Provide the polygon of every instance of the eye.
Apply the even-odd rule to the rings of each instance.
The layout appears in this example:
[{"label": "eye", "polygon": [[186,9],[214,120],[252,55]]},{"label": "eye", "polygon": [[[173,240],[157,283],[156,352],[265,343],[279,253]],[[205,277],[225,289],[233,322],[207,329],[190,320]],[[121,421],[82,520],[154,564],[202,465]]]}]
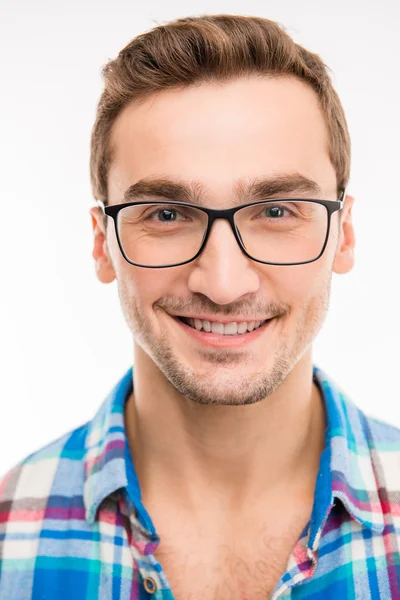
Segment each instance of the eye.
[{"label": "eye", "polygon": [[163,215],[163,217],[159,220],[162,222],[173,222],[177,220],[177,217],[173,215],[178,215],[182,216],[180,212],[175,208],[165,207],[161,207],[163,208],[158,207],[157,209],[152,211],[148,216],[147,218],[149,219],[155,215]]},{"label": "eye", "polygon": [[285,211],[289,212],[286,207],[275,205],[274,206],[270,206],[265,208],[266,211],[270,213],[271,218],[276,218],[282,216]]}]

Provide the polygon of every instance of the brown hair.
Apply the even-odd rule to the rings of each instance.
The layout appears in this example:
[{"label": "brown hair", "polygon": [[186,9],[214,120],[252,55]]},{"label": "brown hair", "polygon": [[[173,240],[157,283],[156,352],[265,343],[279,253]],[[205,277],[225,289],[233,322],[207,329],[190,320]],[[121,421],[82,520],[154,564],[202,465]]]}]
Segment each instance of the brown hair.
[{"label": "brown hair", "polygon": [[94,197],[106,203],[108,170],[113,158],[113,150],[110,146],[110,136],[113,124],[124,107],[133,102],[139,103],[150,95],[168,88],[188,86],[202,82],[223,81],[254,74],[273,77],[292,75],[309,84],[318,95],[328,133],[328,152],[337,177],[337,194],[347,185],[350,173],[350,138],[343,108],[331,81],[328,68],[317,54],[312,53],[293,41],[280,24],[265,18],[222,14],[183,18],[158,26],[134,38],[119,52],[118,56],[103,66],[102,75],[105,85],[97,107],[96,117],[91,136],[90,177]]}]

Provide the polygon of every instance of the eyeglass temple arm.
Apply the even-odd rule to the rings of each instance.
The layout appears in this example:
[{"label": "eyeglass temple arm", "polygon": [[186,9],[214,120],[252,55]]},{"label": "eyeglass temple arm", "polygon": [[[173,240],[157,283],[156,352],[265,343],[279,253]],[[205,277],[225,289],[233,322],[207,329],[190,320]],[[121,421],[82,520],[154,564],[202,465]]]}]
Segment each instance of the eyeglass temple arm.
[{"label": "eyeglass temple arm", "polygon": [[105,210],[105,205],[101,200],[95,199],[95,201],[98,206],[101,210],[104,215],[106,215]]}]

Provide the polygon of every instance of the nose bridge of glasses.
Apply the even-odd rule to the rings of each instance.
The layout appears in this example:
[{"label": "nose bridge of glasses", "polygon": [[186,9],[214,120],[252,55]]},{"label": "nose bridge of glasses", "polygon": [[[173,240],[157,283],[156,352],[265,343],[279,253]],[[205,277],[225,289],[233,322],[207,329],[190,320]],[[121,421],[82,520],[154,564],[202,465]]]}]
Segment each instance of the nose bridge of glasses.
[{"label": "nose bridge of glasses", "polygon": [[[204,245],[210,247],[210,239],[212,236],[212,243],[221,244],[226,252],[226,243],[229,239],[229,235],[233,235],[233,241],[230,242],[237,245],[237,237],[243,245],[243,241],[239,231],[235,226],[234,219],[234,212],[230,209],[226,209],[222,210],[213,210],[208,213],[209,219],[209,230],[207,239]],[[221,227],[223,232],[225,227],[225,234],[221,232]],[[203,246],[203,251],[206,249]]]}]

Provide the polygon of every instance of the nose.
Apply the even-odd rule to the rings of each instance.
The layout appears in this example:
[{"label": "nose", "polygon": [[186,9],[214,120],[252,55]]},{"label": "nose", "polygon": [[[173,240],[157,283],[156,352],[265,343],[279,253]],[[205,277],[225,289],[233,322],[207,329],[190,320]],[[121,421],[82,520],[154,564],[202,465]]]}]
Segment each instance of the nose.
[{"label": "nose", "polygon": [[243,253],[236,240],[229,223],[218,219],[213,223],[207,243],[199,257],[192,264],[192,269],[189,278],[189,286],[191,291],[201,293],[209,297],[214,303],[222,305],[232,303],[247,294],[256,292],[261,284],[257,270],[257,263],[253,261]]}]

